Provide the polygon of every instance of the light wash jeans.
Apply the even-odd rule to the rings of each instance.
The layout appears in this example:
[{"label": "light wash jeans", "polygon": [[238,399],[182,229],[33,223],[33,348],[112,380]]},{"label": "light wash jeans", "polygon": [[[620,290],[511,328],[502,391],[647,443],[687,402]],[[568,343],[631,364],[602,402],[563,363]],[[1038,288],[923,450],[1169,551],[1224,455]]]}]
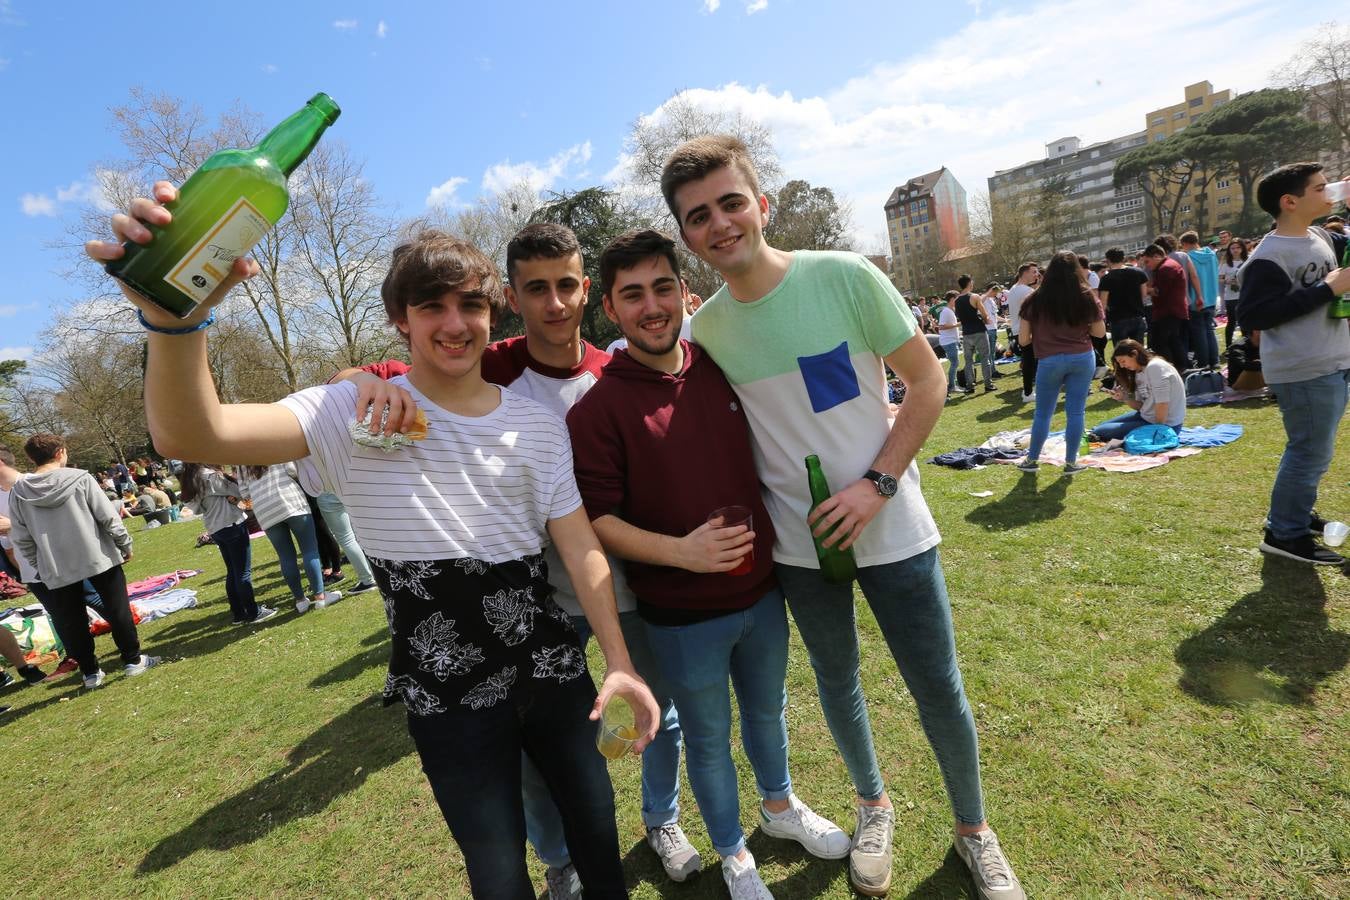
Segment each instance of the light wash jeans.
[{"label": "light wash jeans", "polygon": [[324,520],[337,543],[356,572],[359,583],[365,585],[375,585],[375,580],[368,561],[355,537],[345,505],[336,495],[330,492],[326,492],[315,498]]},{"label": "light wash jeans", "polygon": [[960,345],[957,343],[939,344],[949,364],[948,373],[948,392],[956,391],[957,377],[957,371],[960,365],[959,352]]},{"label": "light wash jeans", "polygon": [[1064,434],[1066,449],[1066,463],[1075,463],[1084,431],[1085,407],[1096,366],[1094,350],[1073,354],[1057,354],[1039,359],[1036,377],[1036,402],[1027,457],[1029,461],[1037,460],[1047,438],[1061,388],[1065,396],[1066,427]]},{"label": "light wash jeans", "polygon": [[[650,828],[677,822],[679,817],[679,762],[682,737],[675,706],[663,683],[649,644],[645,624],[634,610],[619,614],[620,624],[635,670],[647,683],[663,713],[656,737],[642,753],[642,815],[645,827]],[[563,868],[571,861],[560,815],[545,781],[535,765],[522,755],[522,790],[527,838],[541,861],[547,866]],[[585,646],[592,632],[585,616],[572,616],[571,620]]]},{"label": "light wash jeans", "polygon": [[731,754],[731,707],[728,681],[734,686],[741,723],[741,740],[763,799],[784,800],[792,793],[788,769],[785,682],[788,648],[788,629],[782,592],[776,588],[747,609],[685,626],[646,625],[653,653],[679,713],[690,783],[715,851],[724,857],[737,854],[746,844],[741,824],[737,773]]},{"label": "light wash jeans", "polygon": [[[875,617],[902,676],[917,705],[921,724],[937,759],[955,818],[962,824],[977,825],[985,819],[980,782],[978,743],[973,715],[966,698],[956,656],[950,606],[936,547],[903,561],[858,568],[858,584]],[[826,721],[859,795],[868,800],[878,799],[884,791],[860,677],[860,652],[852,585],[832,585],[822,579],[818,570],[776,564],[776,572],[813,667]]]},{"label": "light wash jeans", "polygon": [[1334,454],[1337,431],[1350,395],[1350,368],[1309,380],[1268,385],[1276,396],[1287,437],[1287,443],[1277,471],[1271,498],[1268,526],[1276,540],[1292,540],[1309,534],[1311,512],[1315,504],[1320,480],[1327,470]]},{"label": "light wash jeans", "polygon": [[277,553],[282,575],[294,598],[299,601],[305,598],[296,559],[296,548],[292,541],[292,535],[299,544],[299,550],[311,588],[311,596],[324,593],[324,585],[315,529],[312,515],[306,514],[291,517],[266,529],[265,534]]}]

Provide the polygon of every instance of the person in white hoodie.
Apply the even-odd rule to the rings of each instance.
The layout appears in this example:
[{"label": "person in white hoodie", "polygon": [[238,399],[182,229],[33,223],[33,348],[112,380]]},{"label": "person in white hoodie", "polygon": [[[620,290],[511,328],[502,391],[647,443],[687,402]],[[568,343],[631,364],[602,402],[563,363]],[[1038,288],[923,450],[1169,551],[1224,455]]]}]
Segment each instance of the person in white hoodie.
[{"label": "person in white hoodie", "polygon": [[138,675],[158,663],[160,659],[142,654],[129,602],[122,564],[132,557],[132,541],[113,506],[89,472],[66,467],[67,453],[63,440],[57,435],[42,432],[28,439],[24,451],[36,467],[33,473],[15,484],[10,497],[11,540],[16,551],[34,568],[51,595],[47,610],[68,653],[79,663],[86,689],[100,686],[104,681],[85,613],[83,582],[87,578],[104,599],[104,612],[128,675]]}]

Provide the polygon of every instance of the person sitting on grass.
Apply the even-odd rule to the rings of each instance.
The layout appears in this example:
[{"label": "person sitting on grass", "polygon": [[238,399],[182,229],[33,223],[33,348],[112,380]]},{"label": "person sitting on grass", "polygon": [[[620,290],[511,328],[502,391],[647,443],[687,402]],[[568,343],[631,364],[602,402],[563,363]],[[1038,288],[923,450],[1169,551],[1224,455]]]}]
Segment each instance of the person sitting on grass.
[{"label": "person sitting on grass", "polygon": [[1186,398],[1183,380],[1173,365],[1162,357],[1149,351],[1139,342],[1126,339],[1116,344],[1113,351],[1113,365],[1117,386],[1110,392],[1113,398],[1128,405],[1133,411],[1103,422],[1092,429],[1089,436],[1094,441],[1122,440],[1131,431],[1143,425],[1160,424],[1179,431],[1183,423],[1186,409]]},{"label": "person sitting on grass", "polygon": [[[562,815],[566,842],[588,899],[627,897],[611,780],[596,746],[596,722],[607,702],[626,702],[634,711],[633,752],[641,752],[655,735],[660,712],[649,688],[635,673],[618,621],[609,567],[580,500],[566,426],[543,405],[483,380],[480,364],[492,325],[506,305],[496,264],[478,249],[434,230],[395,247],[381,291],[386,314],[410,350],[412,368],[390,382],[410,392],[417,404],[385,423],[389,434],[416,429],[416,437],[389,451],[357,442],[353,432],[357,388],[348,382],[311,388],[270,404],[221,404],[208,362],[206,332],[214,308],[236,284],[260,271],[256,262],[240,256],[223,282],[184,320],[121,286],[148,333],[145,390],[146,421],[159,451],[183,459],[213,454],[258,466],[297,461],[305,489],[332,491],[344,502],[383,593],[392,646],[385,702],[402,702],[424,774],[463,857],[473,895],[480,897],[534,897],[526,862],[521,770],[522,751],[537,765]],[[141,198],[112,220],[115,241],[91,240],[85,250],[97,261],[123,257],[123,240],[147,245],[174,216],[166,206],[179,198],[174,186],[160,181],[152,199]],[[609,668],[597,694],[579,636],[553,598],[542,550],[555,545]]]}]

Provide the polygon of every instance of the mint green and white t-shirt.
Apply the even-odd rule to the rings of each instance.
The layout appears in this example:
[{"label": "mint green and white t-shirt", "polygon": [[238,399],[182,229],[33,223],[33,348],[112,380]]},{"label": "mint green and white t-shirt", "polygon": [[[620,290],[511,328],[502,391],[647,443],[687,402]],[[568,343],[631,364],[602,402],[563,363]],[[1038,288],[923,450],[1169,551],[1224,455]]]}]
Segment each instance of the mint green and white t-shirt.
[{"label": "mint green and white t-shirt", "polygon": [[[882,360],[918,332],[915,319],[906,302],[881,271],[857,253],[796,250],[784,279],[769,294],[752,302],[738,302],[725,286],[703,304],[693,319],[693,335],[725,373],[743,405],[751,428],[757,468],[765,489],[765,501],[777,532],[774,561],[801,567],[820,567],[805,517],[811,507],[804,458],[816,454],[833,491],[861,477],[870,468],[889,433],[892,422]],[[859,567],[902,561],[939,544],[940,535],[920,491],[917,465],[911,463],[899,477],[899,488],[853,546]]]}]

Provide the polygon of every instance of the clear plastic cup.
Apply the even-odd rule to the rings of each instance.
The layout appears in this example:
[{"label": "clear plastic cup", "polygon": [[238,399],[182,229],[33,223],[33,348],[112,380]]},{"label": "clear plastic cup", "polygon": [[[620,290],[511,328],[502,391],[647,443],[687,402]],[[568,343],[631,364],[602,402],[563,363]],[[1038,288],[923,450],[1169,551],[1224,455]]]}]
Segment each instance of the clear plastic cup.
[{"label": "clear plastic cup", "polygon": [[[749,530],[753,530],[752,512],[748,507],[736,505],[715,509],[708,517],[707,522],[718,527],[727,527],[744,526]],[[753,570],[754,562],[754,549],[752,544],[747,554],[740,560],[735,568],[725,574],[735,576],[747,574]]]},{"label": "clear plastic cup", "polygon": [[603,709],[598,726],[596,742],[598,751],[608,760],[618,760],[628,753],[638,738],[634,712],[627,702],[619,698],[612,698]]},{"label": "clear plastic cup", "polygon": [[1324,189],[1324,197],[1328,200],[1334,203],[1340,203],[1350,199],[1350,181],[1343,180],[1335,182],[1329,182]]},{"label": "clear plastic cup", "polygon": [[1329,547],[1335,548],[1341,546],[1345,541],[1348,534],[1350,534],[1350,525],[1337,521],[1325,523],[1323,531],[1323,542]]}]

